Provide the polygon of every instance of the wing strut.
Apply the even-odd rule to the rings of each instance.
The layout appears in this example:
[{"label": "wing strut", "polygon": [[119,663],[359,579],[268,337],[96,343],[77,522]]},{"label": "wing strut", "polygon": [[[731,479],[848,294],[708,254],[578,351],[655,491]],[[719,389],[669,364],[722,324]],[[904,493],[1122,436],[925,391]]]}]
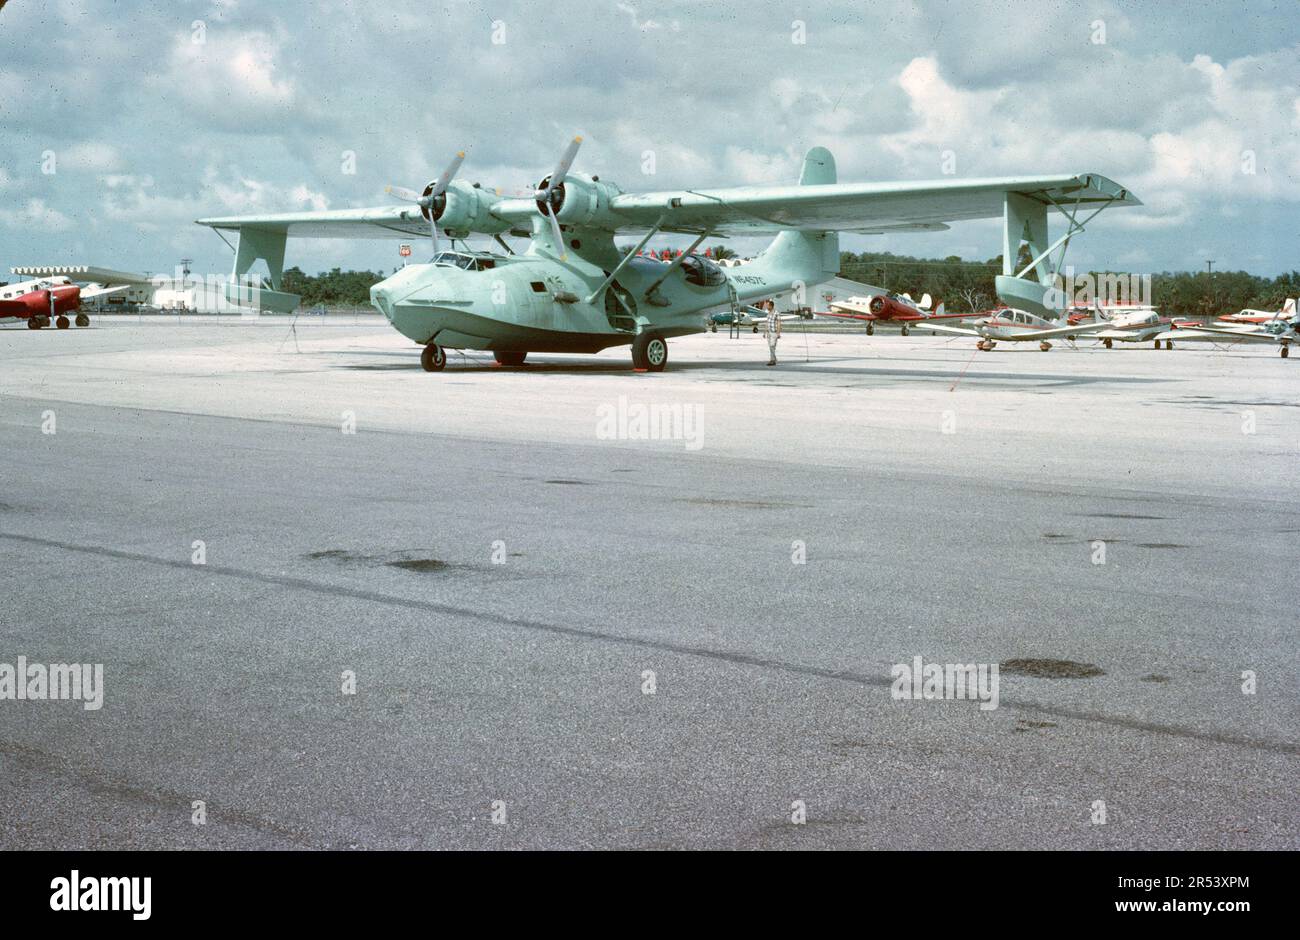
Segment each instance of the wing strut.
[{"label": "wing strut", "polygon": [[[703,241],[711,234],[711,230],[707,229],[696,238],[686,251],[674,258],[665,272],[647,288],[644,295],[646,299],[653,303],[652,295],[654,295],[657,289],[681,264],[686,257],[694,252]],[[654,304],[659,306],[664,304]]]},{"label": "wing strut", "polygon": [[621,272],[630,262],[660,230],[668,214],[664,213],[634,248],[628,251],[597,289],[584,299],[584,303],[589,304],[594,302],[606,288],[610,286]]}]

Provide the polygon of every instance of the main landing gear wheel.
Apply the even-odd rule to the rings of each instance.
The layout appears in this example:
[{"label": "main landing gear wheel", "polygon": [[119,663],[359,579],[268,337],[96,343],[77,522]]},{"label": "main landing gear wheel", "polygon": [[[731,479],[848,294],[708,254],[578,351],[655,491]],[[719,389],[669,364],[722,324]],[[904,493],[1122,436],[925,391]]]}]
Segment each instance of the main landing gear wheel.
[{"label": "main landing gear wheel", "polygon": [[868,322],[865,329],[866,335],[870,336],[874,334],[874,322]]},{"label": "main landing gear wheel", "polygon": [[1111,338],[1107,338],[1103,340],[1104,347],[1108,349],[1113,349],[1113,342]]},{"label": "main landing gear wheel", "polygon": [[910,332],[909,327],[905,322],[901,327],[901,335],[905,337],[908,336]]},{"label": "main landing gear wheel", "polygon": [[446,353],[443,348],[433,343],[429,343],[421,352],[421,364],[424,370],[428,372],[442,371],[446,365]]},{"label": "main landing gear wheel", "polygon": [[69,328],[70,322],[66,316],[61,315],[57,317],[55,322],[56,328],[61,330]]},{"label": "main landing gear wheel", "polygon": [[1166,340],[1165,345],[1166,350],[1173,350],[1173,342],[1170,338],[1170,340]]},{"label": "main landing gear wheel", "polygon": [[711,325],[710,323],[710,332],[715,333],[717,332],[717,327],[716,323],[712,323]]},{"label": "main landing gear wheel", "polygon": [[977,343],[977,348],[982,351],[991,351],[994,346],[994,342],[987,340],[982,340]]},{"label": "main landing gear wheel", "polygon": [[90,319],[88,315],[83,313],[78,313],[75,318],[75,325],[78,327],[88,327],[90,323]]},{"label": "main landing gear wheel", "polygon": [[527,355],[527,351],[494,351],[494,358],[499,365],[509,367],[517,367],[522,366]]},{"label": "main landing gear wheel", "polygon": [[39,317],[30,317],[27,321],[28,328],[32,330],[39,330],[42,325]]},{"label": "main landing gear wheel", "polygon": [[1050,342],[1042,341],[1040,344],[1040,350],[1044,352],[1048,352],[1052,348]]},{"label": "main landing gear wheel", "polygon": [[664,370],[668,359],[667,344],[663,338],[655,334],[642,333],[635,338],[632,347],[632,357],[634,370],[642,372],[660,372]]},{"label": "main landing gear wheel", "polygon": [[1161,340],[1157,339],[1153,341],[1155,349],[1161,349]]},{"label": "main landing gear wheel", "polygon": [[1281,357],[1285,358],[1289,357],[1289,345],[1283,345],[1280,352]]},{"label": "main landing gear wheel", "polygon": [[752,332],[755,334],[759,333],[759,328],[757,324],[753,325]]}]

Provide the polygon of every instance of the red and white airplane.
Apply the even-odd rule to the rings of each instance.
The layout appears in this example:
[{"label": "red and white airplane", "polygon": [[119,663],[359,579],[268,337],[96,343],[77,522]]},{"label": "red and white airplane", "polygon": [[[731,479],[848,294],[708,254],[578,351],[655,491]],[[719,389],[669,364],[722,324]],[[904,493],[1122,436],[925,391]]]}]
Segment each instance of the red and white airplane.
[{"label": "red and white airplane", "polygon": [[942,302],[932,309],[931,294],[925,293],[918,304],[908,294],[884,293],[869,297],[850,297],[842,301],[830,302],[828,311],[816,314],[822,316],[866,321],[866,334],[873,335],[876,321],[897,322],[901,324],[901,335],[909,335],[909,325],[932,320],[974,318],[979,314],[945,314]]},{"label": "red and white airplane", "polygon": [[93,285],[84,288],[72,282],[66,277],[59,276],[0,285],[0,322],[13,322],[25,320],[29,329],[39,329],[54,323],[58,329],[66,329],[71,325],[67,314],[74,314],[77,327],[89,326],[89,316],[80,310],[82,301],[128,289],[127,285],[108,287]]},{"label": "red and white airplane", "polygon": [[1261,325],[1275,320],[1280,321],[1292,319],[1297,311],[1297,302],[1295,298],[1286,299],[1280,311],[1272,312],[1253,309],[1244,309],[1235,314],[1228,314],[1220,316],[1218,320],[1227,323]]}]

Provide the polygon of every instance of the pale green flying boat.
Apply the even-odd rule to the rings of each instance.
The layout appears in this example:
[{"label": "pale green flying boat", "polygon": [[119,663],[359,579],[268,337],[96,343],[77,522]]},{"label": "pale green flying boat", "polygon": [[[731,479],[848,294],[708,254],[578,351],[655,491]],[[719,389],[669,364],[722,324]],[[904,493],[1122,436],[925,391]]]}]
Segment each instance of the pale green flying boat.
[{"label": "pale green flying boat", "polygon": [[[912,182],[837,183],[834,158],[821,146],[807,152],[798,185],[628,193],[596,176],[570,171],[582,139],[576,137],[530,198],[503,197],[499,192],[454,179],[465,153],[419,193],[391,186],[389,192],[413,205],[201,219],[198,224],[239,233],[231,287],[244,299],[272,309],[293,309],[299,298],[280,291],[287,238],[396,238],[429,234],[433,253],[429,264],[410,264],[372,288],[371,300],[398,331],[424,347],[421,362],[428,372],[445,368],[447,349],[488,350],[503,365],[520,366],[529,352],[589,353],[629,344],[637,371],[662,371],[668,360],[667,339],[706,330],[705,313],[792,291],[805,291],[839,273],[839,233],[879,234],[946,230],[951,222],[1002,216],[1004,272],[997,279],[998,296],[1012,306],[1044,314],[1054,305],[1051,287],[1069,241],[1103,208],[1141,204],[1128,190],[1099,174]],[[695,251],[706,238],[766,234],[777,236],[754,260],[737,267],[723,268]],[[669,264],[638,254],[660,232],[695,235],[692,247]],[[440,248],[439,231],[454,241],[481,234],[495,237],[504,254]],[[266,262],[273,290],[237,287],[259,259]],[[1062,212],[1069,225],[1064,235],[1048,243],[1047,211]],[[506,234],[529,238],[528,250],[516,255],[502,237]],[[630,250],[615,245],[615,235],[641,235]],[[1033,258],[1021,271],[1014,270],[1022,242]]]}]

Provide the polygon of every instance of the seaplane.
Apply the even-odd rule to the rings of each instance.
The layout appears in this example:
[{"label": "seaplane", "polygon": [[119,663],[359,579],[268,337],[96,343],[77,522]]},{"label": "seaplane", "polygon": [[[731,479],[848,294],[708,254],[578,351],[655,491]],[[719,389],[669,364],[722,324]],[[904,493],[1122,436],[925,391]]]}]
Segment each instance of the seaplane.
[{"label": "seaplane", "polygon": [[[427,372],[445,370],[448,350],[489,350],[501,366],[522,367],[532,353],[589,353],[629,345],[634,370],[659,373],[668,364],[668,340],[707,329],[705,311],[723,307],[736,312],[756,300],[815,286],[839,273],[841,233],[880,234],[945,231],[952,222],[1002,216],[1004,273],[996,279],[999,296],[1027,309],[1042,309],[1069,240],[1105,208],[1141,205],[1128,189],[1096,173],[919,182],[839,183],[833,154],[821,146],[806,152],[797,184],[626,192],[611,181],[572,169],[582,140],[576,136],[532,192],[520,197],[456,178],[466,154],[459,151],[442,174],[419,190],[388,187],[399,206],[204,218],[197,223],[238,237],[228,297],[259,308],[294,309],[298,297],[280,290],[288,238],[402,238],[428,234],[429,262],[408,265],[372,287],[371,301],[397,331],[422,348],[420,362]],[[774,234],[762,253],[742,266],[725,268],[696,251],[706,238]],[[695,237],[690,247],[667,263],[641,254],[651,239],[665,233]],[[470,251],[464,246],[470,236],[490,236],[504,252]],[[1058,212],[1069,221],[1065,234],[1048,242],[1048,211]],[[271,287],[249,286],[249,271],[264,262]],[[1014,269],[1023,242],[1033,258],[1020,272]],[[503,236],[528,238],[527,249],[517,253]],[[639,238],[634,246],[616,245],[615,236]]]}]

